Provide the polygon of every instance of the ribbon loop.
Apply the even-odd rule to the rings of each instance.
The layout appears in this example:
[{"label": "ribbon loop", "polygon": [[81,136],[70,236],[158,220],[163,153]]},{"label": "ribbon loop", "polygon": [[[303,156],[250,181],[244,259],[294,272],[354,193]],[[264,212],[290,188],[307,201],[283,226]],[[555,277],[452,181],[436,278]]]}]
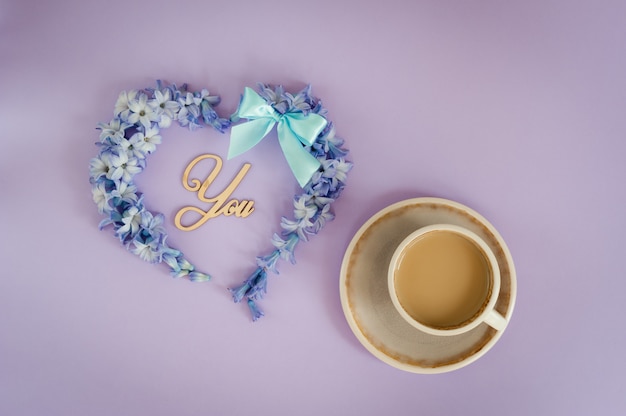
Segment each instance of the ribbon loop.
[{"label": "ribbon loop", "polygon": [[318,114],[310,113],[306,115],[301,112],[288,112],[282,115],[277,111],[252,89],[246,86],[238,109],[235,115],[249,120],[231,128],[231,139],[228,152],[228,160],[243,153],[256,145],[278,124],[277,131],[279,143],[287,162],[301,187],[305,186],[320,166],[320,162],[302,146],[311,146],[327,124],[326,119]]}]

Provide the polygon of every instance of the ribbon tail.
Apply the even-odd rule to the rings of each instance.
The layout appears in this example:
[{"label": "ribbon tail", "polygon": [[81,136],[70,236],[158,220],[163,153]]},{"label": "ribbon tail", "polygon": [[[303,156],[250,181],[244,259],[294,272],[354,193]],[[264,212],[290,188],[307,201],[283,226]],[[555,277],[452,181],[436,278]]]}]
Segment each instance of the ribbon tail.
[{"label": "ribbon tail", "polygon": [[305,149],[296,135],[289,129],[281,123],[278,125],[278,139],[286,159],[291,169],[299,184],[303,188],[309,182],[314,173],[318,170],[321,165],[319,161]]},{"label": "ribbon tail", "polygon": [[266,118],[261,119],[256,119],[231,127],[230,143],[227,158],[230,159],[243,153],[253,147],[263,139],[268,134],[275,124],[274,120]]}]

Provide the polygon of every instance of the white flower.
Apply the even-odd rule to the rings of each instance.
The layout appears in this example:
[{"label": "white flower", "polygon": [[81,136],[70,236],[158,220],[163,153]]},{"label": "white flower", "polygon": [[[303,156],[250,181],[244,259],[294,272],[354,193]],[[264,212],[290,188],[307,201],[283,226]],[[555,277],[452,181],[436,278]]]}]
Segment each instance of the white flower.
[{"label": "white flower", "polygon": [[169,89],[165,89],[164,92],[157,90],[154,93],[154,99],[149,101],[149,104],[157,115],[159,127],[166,128],[170,126],[173,119],[175,119],[181,105],[178,102],[171,100],[171,94]]},{"label": "white flower", "polygon": [[160,118],[148,104],[147,95],[142,93],[135,99],[129,100],[128,105],[130,112],[128,118],[128,122],[132,124],[136,124],[141,123],[145,128],[149,128],[152,121],[156,121]]},{"label": "white flower", "polygon": [[122,220],[123,224],[117,231],[118,236],[124,237],[130,233],[131,237],[135,235],[139,229],[141,222],[141,213],[140,209],[135,206],[132,206],[125,211],[122,216]]},{"label": "white flower", "polygon": [[158,249],[158,244],[154,241],[148,244],[144,244],[136,239],[133,242],[134,248],[131,249],[132,252],[137,255],[143,260],[150,263],[156,263],[161,261],[162,253]]},{"label": "white flower", "polygon": [[92,180],[96,180],[103,176],[109,177],[109,172],[112,166],[111,167],[110,153],[100,153],[96,158],[91,159],[90,164],[90,176]]},{"label": "white flower", "polygon": [[120,179],[125,182],[131,182],[133,176],[142,170],[140,166],[138,166],[138,159],[134,157],[130,158],[126,152],[120,152],[120,154],[112,154],[111,159],[111,163],[112,167],[107,174],[107,178],[113,180],[118,180]]},{"label": "white flower", "polygon": [[115,105],[114,112],[114,116],[119,116],[123,120],[127,120],[130,112],[129,106],[129,102],[135,99],[138,92],[135,90],[128,91],[130,92],[122,91],[119,95]]},{"label": "white flower", "polygon": [[311,200],[307,196],[303,195],[298,198],[294,200],[294,215],[296,219],[301,220],[301,219],[308,220],[314,216],[317,211],[317,207],[314,205],[306,204]]},{"label": "white flower", "polygon": [[112,120],[109,124],[101,123],[98,124],[98,129],[102,130],[101,131],[100,136],[100,141],[104,143],[109,138],[112,144],[117,144],[124,138],[125,130],[131,125],[124,123],[122,123],[120,119],[117,118]]},{"label": "white flower", "polygon": [[128,139],[124,138],[124,139],[120,141],[119,146],[127,153],[129,158],[145,159],[146,155],[141,148],[141,143],[143,139],[143,134],[139,132],[136,133]]},{"label": "white flower", "polygon": [[146,129],[145,133],[137,133],[132,137],[138,136],[136,141],[133,144],[135,148],[146,154],[152,153],[156,150],[156,146],[161,143],[162,139],[159,133],[159,129],[156,127],[151,127]]},{"label": "white flower", "polygon": [[98,208],[98,213],[103,214],[105,210],[108,206],[109,197],[106,191],[104,183],[101,182],[92,188],[92,194],[93,200],[96,204]]},{"label": "white flower", "polygon": [[129,184],[125,182],[116,182],[116,189],[111,190],[110,196],[113,198],[118,198],[122,201],[125,201],[131,203],[135,203],[138,201],[137,190],[136,186],[132,184]]},{"label": "white flower", "polygon": [[335,160],[334,166],[336,170],[335,177],[335,179],[341,182],[345,182],[347,178],[347,172],[352,168],[352,164],[348,162],[347,162],[342,158]]}]

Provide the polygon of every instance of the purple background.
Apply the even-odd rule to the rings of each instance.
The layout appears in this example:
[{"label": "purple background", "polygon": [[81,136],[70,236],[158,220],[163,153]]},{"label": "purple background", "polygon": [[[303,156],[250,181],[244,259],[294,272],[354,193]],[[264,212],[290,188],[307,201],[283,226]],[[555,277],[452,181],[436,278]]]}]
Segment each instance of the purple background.
[{"label": "purple background", "polygon": [[[4,0],[0,1],[0,225],[2,230],[0,296],[0,415],[20,415],[395,414],[621,415],[626,414],[624,308],[625,299],[626,105],[626,5],[623,1],[431,2],[249,1],[66,1]],[[98,232],[99,217],[88,185],[88,161],[96,155],[97,122],[109,121],[119,91],[152,86],[157,78],[209,90],[224,97],[217,111],[225,117],[234,111],[242,89],[258,82],[281,83],[294,92],[310,82],[349,148],[355,165],[331,225],[296,251],[297,266],[281,264],[281,275],[271,277],[262,320],[252,325],[245,306],[232,304],[226,288],[242,281],[253,268],[254,256],[267,253],[280,216],[288,213],[296,187],[273,139],[265,141],[249,153],[225,164],[221,186],[248,160],[253,167],[234,196],[256,200],[257,211],[247,219],[219,217],[190,233],[175,230],[172,218],[178,209],[197,200],[179,184],[183,168],[196,156],[207,151],[225,156],[229,138],[207,129],[192,133],[176,126],[164,131],[164,142],[138,180],[150,208],[166,213],[171,242],[215,280],[200,285],[168,277],[166,266],[150,266],[124,250],[109,231]],[[343,253],[354,233],[376,211],[402,199],[420,196],[445,197],[471,206],[490,220],[508,243],[516,264],[519,292],[512,322],[496,346],[473,365],[443,375],[416,375],[395,369],[372,357],[351,333],[340,307],[338,276]]]}]

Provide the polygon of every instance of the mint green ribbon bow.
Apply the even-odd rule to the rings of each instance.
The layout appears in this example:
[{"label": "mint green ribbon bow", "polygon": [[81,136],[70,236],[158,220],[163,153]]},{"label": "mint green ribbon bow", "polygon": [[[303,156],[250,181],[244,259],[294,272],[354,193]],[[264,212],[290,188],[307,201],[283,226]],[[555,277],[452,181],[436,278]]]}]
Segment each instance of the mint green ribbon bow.
[{"label": "mint green ribbon bow", "polygon": [[232,127],[228,155],[228,160],[245,152],[255,146],[271,131],[275,124],[278,124],[277,131],[278,140],[287,162],[301,187],[305,186],[320,166],[320,162],[306,150],[303,145],[311,146],[317,137],[327,125],[327,120],[318,114],[310,113],[306,115],[300,112],[279,113],[251,88],[246,87],[238,109],[234,116],[248,119],[249,121]]}]

